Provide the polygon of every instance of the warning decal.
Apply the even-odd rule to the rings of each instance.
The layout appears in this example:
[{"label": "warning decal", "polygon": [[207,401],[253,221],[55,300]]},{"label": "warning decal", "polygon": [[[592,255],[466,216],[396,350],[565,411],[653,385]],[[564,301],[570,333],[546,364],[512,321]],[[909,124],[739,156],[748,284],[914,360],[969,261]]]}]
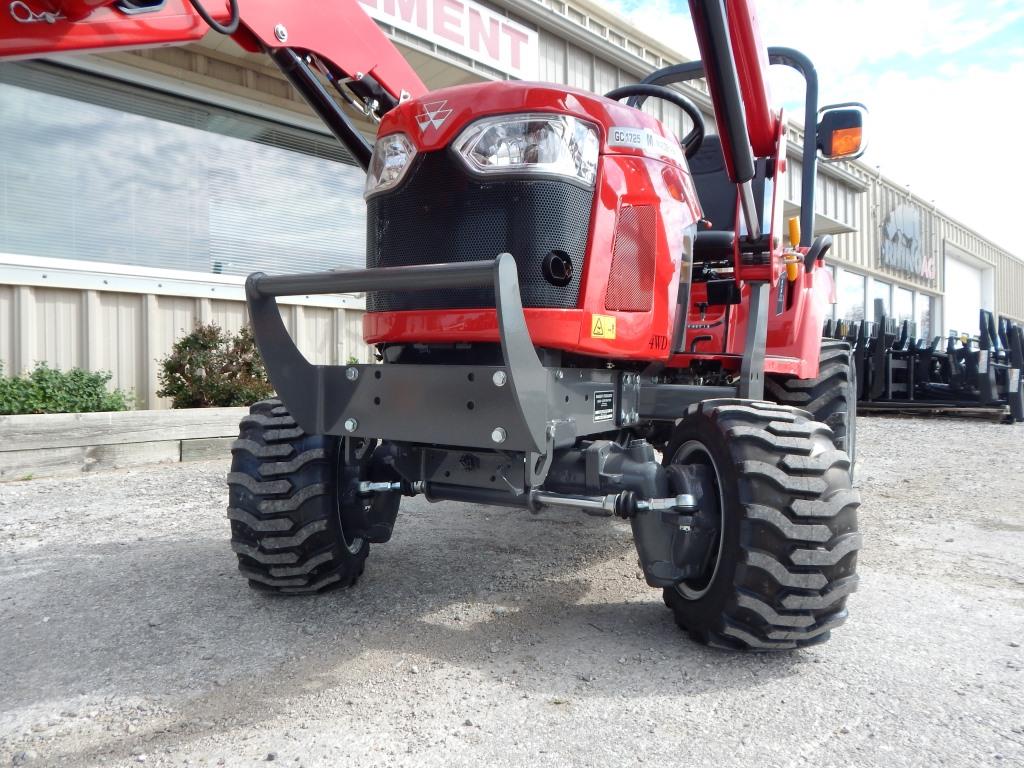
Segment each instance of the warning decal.
[{"label": "warning decal", "polygon": [[611,421],[614,419],[614,391],[601,391],[594,394],[594,422]]},{"label": "warning decal", "polygon": [[592,318],[591,334],[592,338],[616,339],[616,320],[614,316],[609,316],[594,314]]}]

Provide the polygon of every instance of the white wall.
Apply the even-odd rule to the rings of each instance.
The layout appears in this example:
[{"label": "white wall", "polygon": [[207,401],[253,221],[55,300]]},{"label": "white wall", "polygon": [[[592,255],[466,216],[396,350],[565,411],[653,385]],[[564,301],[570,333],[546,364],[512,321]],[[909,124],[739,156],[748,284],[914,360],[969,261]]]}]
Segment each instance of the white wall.
[{"label": "white wall", "polygon": [[979,311],[983,309],[992,310],[994,306],[994,268],[947,243],[945,249],[945,295],[943,319],[945,332],[952,330],[973,335],[977,334],[979,329]]}]

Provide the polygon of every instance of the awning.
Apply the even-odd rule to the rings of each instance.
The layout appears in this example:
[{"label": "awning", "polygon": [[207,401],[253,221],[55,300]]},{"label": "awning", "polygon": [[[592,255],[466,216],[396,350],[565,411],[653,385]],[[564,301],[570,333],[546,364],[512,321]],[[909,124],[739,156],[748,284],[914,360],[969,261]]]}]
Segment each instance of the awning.
[{"label": "awning", "polygon": [[[856,228],[852,227],[845,223],[833,218],[820,213],[815,213],[815,235],[829,234],[833,235],[856,232]],[[783,215],[785,220],[794,217],[799,218],[801,209],[800,205],[787,199],[784,203]]]}]

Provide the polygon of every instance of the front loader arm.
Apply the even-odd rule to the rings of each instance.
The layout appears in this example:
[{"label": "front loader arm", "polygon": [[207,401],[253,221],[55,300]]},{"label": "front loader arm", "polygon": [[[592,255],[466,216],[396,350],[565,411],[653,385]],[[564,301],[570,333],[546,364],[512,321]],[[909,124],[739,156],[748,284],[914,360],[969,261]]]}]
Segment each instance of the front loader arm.
[{"label": "front loader arm", "polygon": [[193,4],[200,2],[214,22],[235,28],[231,36],[246,51],[267,53],[365,168],[369,158],[369,146],[328,94],[316,72],[337,84],[342,84],[370,110],[380,114],[405,99],[426,93],[426,87],[402,55],[355,0],[237,0],[236,4],[221,0],[33,0],[0,0],[0,60],[29,58],[61,53],[103,51],[186,44],[200,40],[211,30]]}]

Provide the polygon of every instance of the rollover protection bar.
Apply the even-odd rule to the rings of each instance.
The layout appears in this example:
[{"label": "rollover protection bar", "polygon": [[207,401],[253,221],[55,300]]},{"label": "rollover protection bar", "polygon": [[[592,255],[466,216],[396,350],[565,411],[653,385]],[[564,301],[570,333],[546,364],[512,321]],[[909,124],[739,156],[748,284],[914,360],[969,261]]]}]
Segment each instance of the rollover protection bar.
[{"label": "rollover protection bar", "polygon": [[[531,341],[522,307],[516,263],[507,252],[493,259],[468,262],[275,276],[255,273],[247,279],[246,294],[256,342],[265,361],[270,381],[298,424],[308,433],[350,436],[539,452],[548,445],[548,372],[543,368]],[[282,319],[275,297],[382,290],[438,290],[493,287],[503,366],[346,365],[342,366],[311,365],[297,348]],[[461,418],[467,409],[473,409],[473,419]]]}]

